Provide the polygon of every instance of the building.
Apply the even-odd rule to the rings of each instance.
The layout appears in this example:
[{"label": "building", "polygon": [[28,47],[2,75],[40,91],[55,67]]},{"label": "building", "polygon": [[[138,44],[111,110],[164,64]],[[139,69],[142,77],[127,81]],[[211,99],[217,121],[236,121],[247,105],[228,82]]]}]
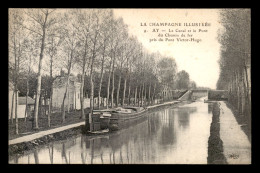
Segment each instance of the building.
[{"label": "building", "polygon": [[[100,97],[100,106],[106,106],[106,98]],[[94,106],[98,106],[98,97],[94,97],[93,103],[94,101]]]},{"label": "building", "polygon": [[[9,119],[11,119],[12,105],[13,107],[13,119],[15,119],[15,104],[16,100],[15,100],[14,88],[14,84],[11,82],[9,82]],[[24,118],[25,114],[26,104],[26,97],[20,97],[18,96],[19,90],[17,94],[18,99],[17,110],[17,117],[20,118]],[[34,108],[34,104],[35,100],[30,97],[28,97],[27,103],[28,107],[27,111],[27,116],[30,115]],[[14,95],[14,98],[11,97],[13,97]],[[13,105],[12,103],[13,100]]]},{"label": "building", "polygon": [[[13,105],[14,108],[15,104],[15,99],[14,88],[14,84],[13,83],[9,81],[9,93],[8,91],[9,95],[8,101],[9,109],[9,119],[11,119],[11,113],[12,111],[11,110]],[[13,104],[12,102],[13,100]],[[13,118],[15,118],[14,116]]]},{"label": "building", "polygon": [[162,99],[168,99],[172,98],[173,92],[172,94],[172,89],[167,85],[163,85],[162,88],[160,95]]},{"label": "building", "polygon": [[[25,114],[26,104],[26,96],[22,97],[18,97],[18,106],[17,110],[18,114],[18,118],[24,118]],[[28,96],[27,101],[27,112],[26,117],[30,116],[33,110],[34,110],[34,106],[35,100]]]},{"label": "building", "polygon": [[[79,110],[81,108],[80,103],[80,87],[81,83],[79,82],[77,77],[71,75],[70,77],[69,75],[69,83],[65,101],[65,110],[71,110],[75,109]],[[60,110],[63,100],[66,89],[66,87],[68,76],[63,73],[65,72],[61,71],[61,75],[56,77],[56,78],[53,83],[52,103],[52,106],[54,110],[56,109]]]}]

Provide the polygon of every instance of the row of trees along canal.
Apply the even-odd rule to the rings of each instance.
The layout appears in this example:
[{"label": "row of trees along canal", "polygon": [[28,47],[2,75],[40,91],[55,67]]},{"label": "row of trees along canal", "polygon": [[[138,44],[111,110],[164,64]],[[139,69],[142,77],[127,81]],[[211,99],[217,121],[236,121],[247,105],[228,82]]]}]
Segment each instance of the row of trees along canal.
[{"label": "row of trees along canal", "polygon": [[250,75],[251,69],[251,18],[249,9],[230,9],[226,10],[222,10],[220,14],[221,14],[221,21],[224,28],[223,32],[219,33],[219,41],[221,44],[221,54],[219,63],[220,65],[220,76],[217,84],[217,88],[227,90],[229,91],[229,101],[238,111],[240,116],[244,116],[245,123],[250,126],[251,116],[251,79]]},{"label": "row of trees along canal", "polygon": [[[170,88],[187,89],[191,86],[196,87],[195,83],[189,80],[189,74],[184,71],[177,73],[176,61],[172,58],[163,56],[158,53],[150,53],[144,49],[141,43],[133,36],[128,33],[128,28],[121,18],[115,18],[112,10],[104,9],[29,9],[9,9],[9,80],[13,82],[15,89],[15,93],[20,92],[20,95],[26,96],[26,101],[29,96],[35,96],[34,115],[34,128],[38,130],[38,115],[41,111],[41,101],[40,97],[50,98],[48,113],[48,126],[50,127],[52,108],[52,84],[54,80],[61,68],[65,69],[68,75],[74,75],[75,72],[81,84],[80,92],[81,108],[81,118],[84,118],[84,96],[90,95],[90,111],[93,111],[93,98],[98,96],[98,107],[100,104],[100,97],[107,98],[107,106],[111,107],[121,105],[129,104],[131,98],[135,98],[135,104],[137,99],[143,103],[143,98],[147,104],[151,104],[158,96],[163,86],[169,86]],[[11,120],[13,124],[13,114],[15,114],[16,130],[16,134],[18,134],[17,102],[12,107]],[[65,123],[65,111],[64,102],[67,96],[65,91],[61,110],[62,122]],[[16,94],[11,98],[17,100]],[[66,90],[68,90],[68,81],[67,79]],[[44,94],[40,91],[45,90]],[[26,120],[26,111],[25,112],[25,122]]]}]

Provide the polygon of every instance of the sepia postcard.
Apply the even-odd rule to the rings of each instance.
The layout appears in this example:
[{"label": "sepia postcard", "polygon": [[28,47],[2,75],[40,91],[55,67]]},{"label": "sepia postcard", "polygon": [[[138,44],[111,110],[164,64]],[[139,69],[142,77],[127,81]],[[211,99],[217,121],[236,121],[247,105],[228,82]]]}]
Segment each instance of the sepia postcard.
[{"label": "sepia postcard", "polygon": [[122,9],[104,8],[8,8],[8,15],[8,129],[8,164],[204,164],[251,164],[251,8],[212,9],[146,8],[141,9],[133,8]]}]

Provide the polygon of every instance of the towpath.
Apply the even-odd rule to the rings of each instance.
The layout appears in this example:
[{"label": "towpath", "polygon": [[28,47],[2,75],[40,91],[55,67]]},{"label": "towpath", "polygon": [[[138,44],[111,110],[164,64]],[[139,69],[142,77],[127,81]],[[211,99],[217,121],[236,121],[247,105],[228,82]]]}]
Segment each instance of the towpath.
[{"label": "towpath", "polygon": [[35,139],[40,138],[44,136],[59,132],[73,128],[80,126],[85,124],[85,122],[79,122],[81,123],[77,123],[64,126],[48,130],[42,131],[32,134],[24,136],[10,140],[9,141],[9,145],[25,142],[27,142]]},{"label": "towpath", "polygon": [[228,163],[229,164],[251,164],[251,144],[248,138],[244,132],[241,128],[241,127],[237,122],[231,110],[229,109],[224,101],[220,101],[220,137],[223,142],[223,148],[224,156],[225,156]]}]

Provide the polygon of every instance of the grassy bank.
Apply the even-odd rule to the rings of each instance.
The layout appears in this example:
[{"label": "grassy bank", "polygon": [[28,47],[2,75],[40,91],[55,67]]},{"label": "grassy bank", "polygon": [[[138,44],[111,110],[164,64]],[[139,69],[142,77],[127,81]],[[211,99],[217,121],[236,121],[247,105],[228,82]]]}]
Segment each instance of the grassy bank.
[{"label": "grassy bank", "polygon": [[219,124],[220,109],[217,101],[213,105],[212,118],[212,122],[210,128],[210,136],[208,142],[208,155],[207,160],[208,164],[227,164],[226,158],[225,157],[223,153],[223,143],[221,139],[220,138],[220,122]]},{"label": "grassy bank", "polygon": [[[9,139],[9,140],[20,137],[26,135],[34,133],[45,130],[47,130],[59,127],[66,125],[72,124],[84,121],[84,119],[80,119],[80,110],[78,110],[76,111],[66,112],[66,118],[65,123],[62,123],[62,119],[61,112],[57,112],[52,114],[51,117],[51,127],[48,127],[48,120],[47,115],[41,115],[38,120],[39,128],[38,130],[33,130],[32,127],[32,120],[31,122],[28,118],[25,123],[25,121],[24,118],[20,119],[18,119],[18,127],[19,135],[15,134],[15,119],[13,125],[9,119],[8,129]],[[89,109],[85,109],[85,113],[87,114],[89,113]]]},{"label": "grassy bank", "polygon": [[79,127],[78,127],[70,129],[60,132],[55,133],[38,138],[28,142],[26,142],[10,145],[8,148],[9,157],[11,158],[13,155],[18,154],[22,154],[26,151],[34,149],[38,147],[47,143],[59,140],[64,140],[69,138],[73,136],[81,134],[82,130],[85,127],[81,126]]}]

